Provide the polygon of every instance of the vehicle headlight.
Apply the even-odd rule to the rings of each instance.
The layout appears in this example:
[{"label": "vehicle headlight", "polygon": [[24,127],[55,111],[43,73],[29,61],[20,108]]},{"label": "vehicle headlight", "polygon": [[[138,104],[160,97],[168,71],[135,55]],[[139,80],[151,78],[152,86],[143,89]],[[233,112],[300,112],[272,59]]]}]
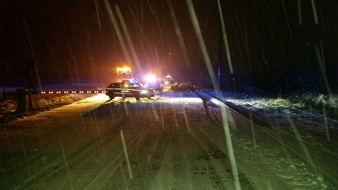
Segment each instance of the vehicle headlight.
[{"label": "vehicle headlight", "polygon": [[147,83],[152,83],[156,82],[157,78],[156,76],[152,74],[149,74],[145,76],[144,79]]},{"label": "vehicle headlight", "polygon": [[146,90],[141,90],[141,94],[147,94],[149,92]]}]

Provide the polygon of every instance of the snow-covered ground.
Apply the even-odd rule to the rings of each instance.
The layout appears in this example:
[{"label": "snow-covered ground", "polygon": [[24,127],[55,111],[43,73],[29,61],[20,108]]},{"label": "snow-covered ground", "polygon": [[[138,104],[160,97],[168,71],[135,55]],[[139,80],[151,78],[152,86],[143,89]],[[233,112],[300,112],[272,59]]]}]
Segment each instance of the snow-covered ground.
[{"label": "snow-covered ground", "polygon": [[[267,121],[274,126],[284,127],[286,128],[291,126],[289,125],[294,125],[300,128],[312,128],[320,130],[326,130],[326,129],[334,131],[338,130],[338,123],[337,118],[330,118],[325,112],[307,108],[303,105],[298,103],[292,103],[290,100],[282,98],[273,98],[251,97],[240,94],[234,94],[226,92],[222,92],[220,97],[223,101],[231,103],[240,109],[249,112],[258,117]],[[214,91],[210,90],[205,90],[208,92],[216,96],[217,95]]]},{"label": "snow-covered ground", "polygon": [[[150,100],[142,99],[138,102],[133,98],[128,98],[123,102],[119,97],[112,100],[102,94],[59,108],[44,112],[31,117],[25,117],[11,123],[3,124],[0,132],[2,152],[3,187],[31,187],[55,189],[62,187],[67,188],[76,187],[146,189],[220,189],[231,188],[236,181],[232,174],[223,128],[210,120],[206,115],[202,102],[197,96],[190,92],[170,92],[162,94],[158,94]],[[278,143],[270,140],[267,135],[257,129],[255,133],[256,142],[252,138],[253,134],[250,129],[250,122],[239,117],[235,113],[231,113],[233,124],[237,125],[238,131],[232,140],[239,172],[239,178],[242,189],[284,189],[288,187],[298,187],[298,189],[332,189],[336,187],[328,182],[325,178],[317,173],[305,162],[294,157]],[[317,114],[325,119],[322,115],[287,103],[282,99],[275,101],[261,98],[259,99],[223,93],[224,100],[236,104],[242,108],[264,117],[275,124],[271,127],[289,128],[290,122],[299,123],[304,120],[303,125],[297,124],[297,126],[313,126],[302,115],[312,116]],[[122,147],[120,132],[122,128],[126,139],[133,178],[128,177],[129,172]],[[326,119],[333,130],[336,125],[335,120]],[[321,121],[317,122],[312,128],[322,128]],[[20,176],[21,182],[15,181]],[[284,113],[289,113],[291,119]]]}]

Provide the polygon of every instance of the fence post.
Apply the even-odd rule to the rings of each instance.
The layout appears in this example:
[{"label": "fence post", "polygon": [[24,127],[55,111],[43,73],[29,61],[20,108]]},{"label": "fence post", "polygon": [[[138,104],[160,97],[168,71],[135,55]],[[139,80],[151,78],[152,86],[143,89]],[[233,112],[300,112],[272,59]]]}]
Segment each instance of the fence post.
[{"label": "fence post", "polygon": [[25,112],[26,110],[26,93],[25,89],[17,89],[17,112]]}]

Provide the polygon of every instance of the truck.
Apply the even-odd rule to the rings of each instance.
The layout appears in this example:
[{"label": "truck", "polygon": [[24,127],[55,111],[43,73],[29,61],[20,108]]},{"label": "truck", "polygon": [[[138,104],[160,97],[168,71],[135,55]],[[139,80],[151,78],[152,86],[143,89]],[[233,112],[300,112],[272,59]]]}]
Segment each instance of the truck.
[{"label": "truck", "polygon": [[137,81],[136,80],[134,76],[131,68],[127,66],[123,66],[125,67],[117,67],[116,70],[115,82],[121,82],[125,81],[133,83]]}]

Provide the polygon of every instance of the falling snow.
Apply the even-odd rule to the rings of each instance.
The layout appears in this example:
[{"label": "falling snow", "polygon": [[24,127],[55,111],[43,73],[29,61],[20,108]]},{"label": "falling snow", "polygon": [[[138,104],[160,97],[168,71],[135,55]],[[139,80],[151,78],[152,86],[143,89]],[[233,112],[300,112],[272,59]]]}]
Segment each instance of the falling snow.
[{"label": "falling snow", "polygon": [[[2,0],[0,4],[0,88],[4,92],[0,103],[0,189],[243,189],[338,189],[337,175],[338,161],[337,76],[337,20],[338,4],[334,1],[321,0],[301,1],[246,0],[236,1],[206,0],[82,0],[78,1],[60,0],[11,1]],[[172,92],[157,94],[153,99],[137,101],[133,98],[109,100],[104,94],[83,96],[61,96],[33,95],[34,104],[29,106],[29,110],[18,113],[15,97],[7,98],[5,92],[25,89],[29,94],[47,90],[102,89],[113,80],[115,67],[130,65],[138,79],[149,72],[160,78],[170,73],[178,82],[189,82],[218,97],[221,101],[213,99],[203,100],[193,92]],[[306,99],[307,94],[317,94]]]}]

